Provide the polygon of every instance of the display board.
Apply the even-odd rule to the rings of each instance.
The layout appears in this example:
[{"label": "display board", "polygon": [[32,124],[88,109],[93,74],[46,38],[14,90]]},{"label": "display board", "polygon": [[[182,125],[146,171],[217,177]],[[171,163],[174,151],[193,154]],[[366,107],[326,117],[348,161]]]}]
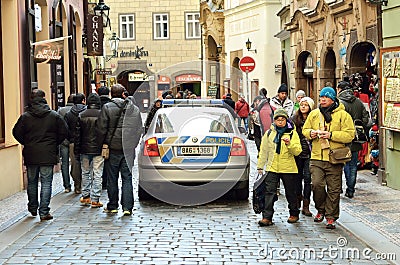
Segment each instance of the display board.
[{"label": "display board", "polygon": [[381,73],[382,87],[382,91],[381,95],[383,98],[383,124],[386,129],[400,130],[400,47],[394,47],[390,48],[381,48],[381,64],[382,68]]}]

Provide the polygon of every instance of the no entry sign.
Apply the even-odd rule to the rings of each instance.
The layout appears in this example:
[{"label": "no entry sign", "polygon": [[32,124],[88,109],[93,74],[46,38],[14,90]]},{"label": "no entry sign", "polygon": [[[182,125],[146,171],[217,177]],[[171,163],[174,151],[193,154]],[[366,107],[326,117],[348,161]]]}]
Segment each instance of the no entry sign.
[{"label": "no entry sign", "polygon": [[242,58],[241,59],[239,62],[239,68],[244,72],[252,72],[254,70],[255,66],[255,62],[253,58],[248,56],[246,56]]}]

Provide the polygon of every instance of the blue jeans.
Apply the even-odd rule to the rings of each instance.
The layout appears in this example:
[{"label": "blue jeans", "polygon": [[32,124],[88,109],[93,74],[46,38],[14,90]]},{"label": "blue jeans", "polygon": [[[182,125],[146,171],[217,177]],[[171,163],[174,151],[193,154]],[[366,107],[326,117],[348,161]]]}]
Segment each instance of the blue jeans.
[{"label": "blue jeans", "polygon": [[246,129],[247,132],[248,128],[248,117],[238,117],[238,127],[242,126],[241,125],[242,120],[243,120],[245,129]]},{"label": "blue jeans", "polygon": [[347,193],[354,194],[357,175],[357,169],[358,155],[358,151],[353,151],[351,160],[345,164],[344,169],[345,176],[346,180],[347,189],[346,190]]},{"label": "blue jeans", "polygon": [[104,158],[100,155],[93,155],[81,154],[80,157],[81,161],[82,179],[82,197],[86,198],[90,197],[92,201],[98,202],[101,195],[102,183],[102,177],[104,162]]},{"label": "blue jeans", "polygon": [[[36,212],[39,208],[39,215],[42,217],[48,215],[50,210],[49,206],[52,192],[53,170],[53,166],[28,165],[27,167],[28,185],[27,189],[28,201],[28,210],[31,212]],[[38,191],[39,175],[40,177],[41,186],[40,195],[40,205],[38,199]]]},{"label": "blue jeans", "polygon": [[121,201],[122,209],[132,211],[134,202],[133,192],[132,175],[124,156],[124,154],[119,154],[113,153],[110,149],[109,159],[105,160],[105,169],[107,173],[107,189],[109,201],[107,205],[107,209],[111,210],[118,209],[119,190],[118,186],[119,172],[121,173],[122,183],[122,190]]},{"label": "blue jeans", "polygon": [[63,185],[65,189],[71,189],[70,177],[69,170],[69,146],[65,146],[61,144],[60,147],[61,164],[61,168],[63,181]]}]

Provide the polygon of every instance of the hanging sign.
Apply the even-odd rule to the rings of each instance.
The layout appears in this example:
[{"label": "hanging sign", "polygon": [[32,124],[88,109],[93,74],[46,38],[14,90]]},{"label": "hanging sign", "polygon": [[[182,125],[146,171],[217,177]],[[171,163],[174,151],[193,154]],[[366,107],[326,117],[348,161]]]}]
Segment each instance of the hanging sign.
[{"label": "hanging sign", "polygon": [[86,31],[87,35],[87,55],[90,56],[103,56],[103,20],[101,16],[99,16],[92,14],[88,14],[87,21],[87,27]]},{"label": "hanging sign", "polygon": [[134,73],[129,73],[128,76],[128,81],[130,82],[134,82],[149,81],[148,75],[146,73],[140,72],[132,72]]},{"label": "hanging sign", "polygon": [[66,36],[68,37],[63,37],[47,40],[36,42],[31,44],[31,46],[35,46],[34,51],[34,62],[37,63],[59,63],[62,61],[63,57],[63,52],[64,40],[65,38],[69,38],[72,36]]}]

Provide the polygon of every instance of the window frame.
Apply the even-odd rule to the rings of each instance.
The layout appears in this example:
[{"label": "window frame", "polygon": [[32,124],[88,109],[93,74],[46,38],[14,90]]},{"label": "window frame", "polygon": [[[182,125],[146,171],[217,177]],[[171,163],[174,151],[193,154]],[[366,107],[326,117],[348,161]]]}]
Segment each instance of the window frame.
[{"label": "window frame", "polygon": [[[185,12],[185,39],[191,40],[194,39],[201,39],[201,34],[200,17],[200,12],[194,11],[190,11],[192,12]],[[199,32],[199,36],[189,36],[189,23],[193,23],[196,24],[196,20],[192,20],[189,22],[188,16],[190,15],[198,15],[199,19],[197,21]],[[196,29],[194,24],[193,29],[193,33],[194,33]]]},{"label": "window frame", "polygon": [[[153,21],[153,40],[166,40],[170,39],[170,24],[169,20],[170,16],[168,12],[166,13],[153,13],[153,17],[152,15]],[[165,37],[158,37],[156,36],[157,28],[157,24],[165,23],[163,19],[161,22],[156,22],[156,16],[162,16],[166,15],[167,17],[166,23],[167,25],[167,36]],[[164,30],[161,31],[164,32]]]},{"label": "window frame", "polygon": [[[119,25],[119,37],[121,41],[128,40],[136,40],[136,17],[135,13],[128,13],[126,14],[119,14],[119,19],[118,17]],[[122,26],[123,24],[128,25],[133,24],[133,36],[131,37],[124,38],[123,34],[122,33],[123,28]],[[122,17],[130,17],[128,16],[133,16],[133,21],[132,23],[122,22]],[[127,37],[128,35],[128,31],[126,31],[127,33]]]}]

